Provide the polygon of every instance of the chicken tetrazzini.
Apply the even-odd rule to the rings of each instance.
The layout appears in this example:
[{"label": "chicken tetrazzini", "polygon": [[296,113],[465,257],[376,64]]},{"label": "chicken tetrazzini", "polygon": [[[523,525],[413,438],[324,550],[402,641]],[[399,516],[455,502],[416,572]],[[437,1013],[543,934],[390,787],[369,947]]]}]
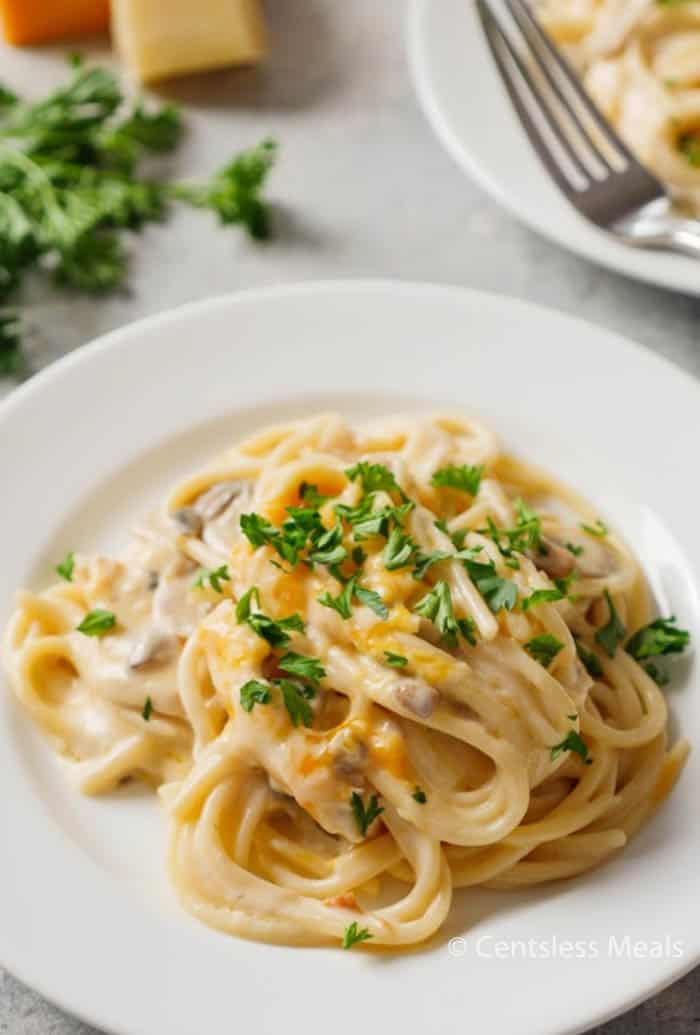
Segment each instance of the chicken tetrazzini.
[{"label": "chicken tetrazzini", "polygon": [[73,765],[83,792],[97,795],[132,777],[158,787],[170,821],[169,873],[185,907],[209,925],[250,938],[276,942],[409,945],[427,938],[445,921],[454,888],[476,885],[510,889],[580,874],[618,852],[670,790],[689,751],[684,740],[669,749],[661,656],[682,651],[689,637],[671,618],[652,619],[645,577],[623,541],[575,493],[504,452],[486,428],[452,416],[390,418],[356,431],[333,414],[264,429],[176,487],[160,513],[144,522],[121,559],[70,553],[57,567],[63,581],[41,593],[23,592],[5,636],[4,660],[14,693]]},{"label": "chicken tetrazzini", "polygon": [[633,151],[667,184],[675,197],[700,213],[700,3],[693,0],[534,0],[544,25],[582,75],[587,89]]}]

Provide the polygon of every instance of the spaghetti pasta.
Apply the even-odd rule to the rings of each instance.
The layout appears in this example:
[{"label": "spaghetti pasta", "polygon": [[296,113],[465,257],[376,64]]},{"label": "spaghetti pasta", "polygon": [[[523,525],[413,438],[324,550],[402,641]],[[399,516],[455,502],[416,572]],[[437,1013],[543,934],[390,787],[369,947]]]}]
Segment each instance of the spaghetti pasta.
[{"label": "spaghetti pasta", "polygon": [[502,450],[489,430],[458,417],[392,418],[355,431],[333,414],[264,429],[176,487],[161,510],[138,528],[123,558],[72,556],[59,567],[65,581],[40,593],[23,592],[5,635],[4,661],[14,693],[75,768],[82,791],[99,795],[128,778],[144,779],[159,788],[170,822],[169,872],[185,907],[207,924],[248,938],[295,944],[368,942],[400,948],[423,941],[445,922],[454,888],[477,885],[510,888],[574,876],[617,854],[670,790],[688,752],[685,741],[667,749],[667,710],[654,657],[682,650],[689,637],[669,619],[651,620],[649,595],[641,570],[625,544],[575,493]]},{"label": "spaghetti pasta", "polygon": [[587,89],[633,151],[668,185],[673,196],[696,212],[700,209],[700,3],[690,0],[680,3],[663,3],[658,0],[537,0],[537,9],[545,27],[567,54],[583,77]]}]

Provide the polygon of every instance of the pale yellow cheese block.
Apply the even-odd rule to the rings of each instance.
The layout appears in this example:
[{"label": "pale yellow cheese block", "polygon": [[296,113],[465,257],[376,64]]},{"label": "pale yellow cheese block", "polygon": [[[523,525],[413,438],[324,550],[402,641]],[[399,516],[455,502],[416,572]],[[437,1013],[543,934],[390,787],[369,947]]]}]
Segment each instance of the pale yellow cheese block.
[{"label": "pale yellow cheese block", "polygon": [[112,25],[113,37],[121,56],[131,73],[144,82],[222,66],[255,63],[263,57],[266,51],[265,29],[259,0],[112,0]]}]

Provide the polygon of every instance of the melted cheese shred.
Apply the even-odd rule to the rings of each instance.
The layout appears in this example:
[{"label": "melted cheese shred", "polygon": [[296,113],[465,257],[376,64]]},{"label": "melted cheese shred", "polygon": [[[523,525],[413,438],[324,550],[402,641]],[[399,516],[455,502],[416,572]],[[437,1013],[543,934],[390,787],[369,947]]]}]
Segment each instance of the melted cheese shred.
[{"label": "melted cheese shred", "polygon": [[536,7],[544,26],[570,59],[597,104],[637,156],[666,184],[675,198],[696,213],[700,210],[700,2],[661,3],[656,0],[536,0]]},{"label": "melted cheese shred", "polygon": [[[519,887],[574,876],[617,854],[673,787],[688,750],[684,741],[667,751],[667,705],[655,682],[620,645],[611,659],[596,643],[595,632],[609,620],[605,591],[630,632],[650,620],[649,594],[640,567],[615,532],[596,537],[580,528],[598,517],[585,501],[541,472],[506,454],[488,429],[453,416],[391,418],[356,431],[332,414],[264,429],[176,487],[160,512],[142,524],[122,558],[76,556],[72,579],[38,593],[22,592],[6,633],[3,657],[13,690],[31,715],[72,763],[84,793],[101,794],[132,777],[158,786],[170,821],[169,871],[184,906],[208,925],[242,936],[282,944],[337,944],[355,920],[376,945],[403,947],[428,939],[446,920],[454,887]],[[257,513],[278,527],[302,501],[304,483],[329,498],[318,507],[327,530],[336,524],[335,506],[358,507],[364,491],[347,469],[361,461],[385,465],[414,507],[400,519],[419,550],[445,554],[416,579],[412,563],[387,571],[384,534],[356,540],[351,523],[341,524],[347,554],[361,545],[361,586],[378,594],[387,610],[382,617],[356,596],[349,619],[319,602],[325,592],[336,598],[344,584],[324,564],[286,564],[269,543],[254,548],[241,531],[241,515]],[[237,603],[256,586],[260,611],[277,621],[296,612],[303,621],[284,648],[319,660],[325,672],[311,701],[311,725],[294,724],[278,688],[280,653],[237,613]],[[476,557],[518,588],[517,606],[494,611],[454,552],[456,532]],[[448,585],[455,617],[470,620],[474,639],[449,642],[414,607],[439,582]],[[524,548],[514,556],[484,531],[490,520],[503,530],[517,527],[519,498],[538,514],[547,554]],[[477,496],[431,482],[438,468],[483,464],[483,476]],[[103,636],[85,636],[76,626],[95,607],[114,612],[117,624]],[[568,595],[523,609],[523,599],[565,575],[573,578]],[[525,646],[531,639],[549,634],[561,645],[547,668]],[[252,679],[270,685],[270,700],[243,709],[240,689]],[[351,803],[353,795],[384,810],[363,832]],[[596,656],[600,675],[593,679],[578,657],[577,640]],[[575,731],[590,754],[551,751]],[[386,490],[376,492],[372,507],[397,506],[399,497]],[[226,567],[218,587],[196,573]],[[399,668],[388,663],[393,654],[406,660]]]}]

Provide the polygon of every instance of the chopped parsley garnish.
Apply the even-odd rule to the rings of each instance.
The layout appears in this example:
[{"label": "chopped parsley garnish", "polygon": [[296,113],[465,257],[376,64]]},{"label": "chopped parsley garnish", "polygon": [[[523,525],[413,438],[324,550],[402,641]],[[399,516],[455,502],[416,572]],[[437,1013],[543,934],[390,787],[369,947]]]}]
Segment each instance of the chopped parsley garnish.
[{"label": "chopped parsley garnish", "polygon": [[497,614],[501,609],[512,610],[518,601],[518,593],[516,585],[511,581],[498,576],[495,566],[492,562],[485,563],[472,560],[464,560],[463,563],[471,580],[484,598],[491,611]]},{"label": "chopped parsley garnish", "polygon": [[367,928],[358,928],[358,921],[353,921],[345,930],[342,945],[343,949],[349,949],[356,944],[371,939],[373,936]]},{"label": "chopped parsley garnish", "polygon": [[301,632],[305,631],[305,625],[300,615],[296,613],[278,620],[274,620],[259,610],[253,610],[253,600],[260,608],[260,596],[257,587],[253,587],[241,597],[236,607],[236,617],[239,624],[247,622],[256,633],[274,647],[285,647],[290,641],[289,632],[296,631]]},{"label": "chopped parsley garnish", "polygon": [[660,618],[641,628],[634,634],[627,643],[625,649],[632,657],[639,661],[651,657],[683,652],[690,642],[690,636],[688,631],[677,628],[675,615],[667,619]]},{"label": "chopped parsley garnish", "polygon": [[395,668],[405,668],[408,664],[408,659],[404,656],[395,653],[390,651],[385,651],[385,660],[388,665]]},{"label": "chopped parsley garnish", "polygon": [[315,692],[312,688],[287,679],[282,679],[276,682],[280,689],[285,707],[294,726],[298,727],[300,723],[307,727],[312,726],[313,714],[308,701],[315,696]]},{"label": "chopped parsley garnish", "polygon": [[603,676],[603,667],[597,655],[583,644],[580,640],[575,639],[577,653],[588,673],[595,679]]},{"label": "chopped parsley garnish", "polygon": [[452,647],[457,646],[459,629],[454,613],[449,584],[442,579],[423,597],[414,605],[413,612],[431,621],[436,627],[447,644]]},{"label": "chopped parsley garnish", "polygon": [[362,567],[367,558],[367,555],[361,546],[358,545],[353,548],[351,556],[354,563],[358,569]]},{"label": "chopped parsley garnish", "polygon": [[147,695],[142,711],[142,717],[145,721],[149,721],[153,710],[153,705],[151,697]]},{"label": "chopped parsley garnish", "polygon": [[579,545],[574,544],[570,542],[565,542],[565,548],[575,557],[580,556],[584,551],[583,547]]},{"label": "chopped parsley garnish", "polygon": [[406,496],[398,484],[393,473],[384,464],[362,461],[347,469],[345,473],[351,481],[360,480],[363,492],[367,495],[380,491],[390,493],[394,492],[400,495],[402,499],[406,501]]},{"label": "chopped parsley garnish", "polygon": [[470,617],[466,617],[464,618],[458,618],[457,623],[460,631],[465,640],[472,646],[476,646],[476,622]]},{"label": "chopped parsley garnish", "polygon": [[436,470],[431,479],[431,484],[435,487],[447,487],[459,490],[473,496],[478,494],[482,477],[484,472],[484,465],[450,465]]},{"label": "chopped parsley garnish", "polygon": [[593,526],[585,523],[581,523],[580,526],[584,531],[593,536],[600,538],[606,537],[609,533],[609,529],[599,518]]},{"label": "chopped parsley garnish", "polygon": [[266,704],[270,702],[271,698],[270,686],[266,683],[256,680],[248,680],[240,689],[240,702],[243,709],[250,714],[255,704]]},{"label": "chopped parsley garnish", "polygon": [[368,607],[381,618],[388,617],[389,612],[380,595],[374,591],[360,587],[357,583],[357,577],[353,576],[348,581],[339,595],[334,597],[326,590],[317,599],[322,605],[335,610],[345,619],[350,619],[352,612],[352,601],[354,597],[362,604]]},{"label": "chopped parsley garnish", "polygon": [[202,569],[193,584],[194,588],[205,588],[208,583],[212,590],[218,593],[223,593],[222,582],[228,582],[232,580],[227,565],[224,564],[215,569]]},{"label": "chopped parsley garnish", "polygon": [[[692,131],[688,131],[680,134],[677,140],[677,149],[686,159],[691,166],[696,167],[700,167],[700,138],[696,132]],[[682,0],[658,0],[658,2],[669,6],[677,6]]]},{"label": "chopped parsley garnish", "polygon": [[565,592],[559,587],[550,589],[538,589],[522,600],[522,607],[523,611],[527,611],[532,607],[545,602],[555,602],[561,600],[565,597]]},{"label": "chopped parsley garnish", "polygon": [[550,749],[550,757],[553,762],[562,752],[572,752],[580,756],[583,761],[587,764],[591,764],[588,748],[578,732],[575,730],[570,730],[562,741]]},{"label": "chopped parsley garnish", "polygon": [[317,597],[317,601],[324,606],[335,610],[344,619],[350,619],[352,612],[352,599],[355,587],[356,581],[354,576],[348,580],[341,592],[335,597],[328,591],[324,591],[321,595]]},{"label": "chopped parsley garnish", "polygon": [[59,564],[57,564],[55,569],[58,575],[68,582],[72,582],[74,573],[75,559],[74,553],[71,550]]},{"label": "chopped parsley garnish", "polygon": [[647,674],[656,682],[658,686],[662,687],[668,684],[670,680],[670,678],[667,673],[652,662],[649,662],[643,666],[642,666]]},{"label": "chopped parsley garnish", "polygon": [[280,658],[278,664],[280,669],[290,674],[306,680],[316,686],[322,678],[326,675],[326,671],[319,659],[288,651]]},{"label": "chopped parsley garnish", "polygon": [[416,786],[413,792],[412,796],[415,801],[420,804],[424,804],[427,803],[427,796],[424,790],[418,786]]},{"label": "chopped parsley garnish", "polygon": [[116,624],[117,620],[116,615],[112,612],[101,608],[97,608],[88,612],[77,627],[77,630],[88,636],[102,636],[112,629]]},{"label": "chopped parsley garnish", "polygon": [[617,612],[609,592],[606,588],[604,594],[609,610],[609,619],[606,625],[597,630],[594,637],[596,642],[605,652],[610,658],[614,657],[618,645],[624,638],[626,634],[626,629]]},{"label": "chopped parsley garnish", "polygon": [[556,656],[563,648],[564,644],[551,634],[547,633],[535,637],[524,644],[524,647],[543,667],[548,668]]},{"label": "chopped parsley garnish", "polygon": [[417,547],[411,536],[404,532],[402,528],[398,527],[392,530],[383,552],[383,562],[388,571],[395,570],[408,565]]},{"label": "chopped parsley garnish", "polygon": [[414,558],[415,564],[413,572],[413,578],[419,581],[423,580],[428,570],[433,565],[455,555],[444,551],[435,551],[431,553],[424,553],[419,549],[416,553]]},{"label": "chopped parsley garnish", "polygon": [[376,794],[372,794],[366,808],[361,797],[357,792],[353,791],[351,797],[350,802],[353,814],[359,830],[363,837],[366,837],[369,828],[373,822],[385,809],[378,805],[378,799]]},{"label": "chopped parsley garnish", "polygon": [[375,614],[384,619],[388,617],[389,612],[380,595],[376,592],[356,585],[354,591],[354,595],[360,603],[370,608]]},{"label": "chopped parsley garnish", "polygon": [[347,551],[342,542],[343,536],[342,527],[339,523],[332,528],[318,535],[313,544],[313,549],[309,552],[308,560],[312,563],[317,563],[329,566],[341,564],[347,558]]},{"label": "chopped parsley garnish", "polygon": [[306,505],[317,509],[331,497],[320,494],[317,486],[313,484],[302,482],[299,489],[299,495]]}]

